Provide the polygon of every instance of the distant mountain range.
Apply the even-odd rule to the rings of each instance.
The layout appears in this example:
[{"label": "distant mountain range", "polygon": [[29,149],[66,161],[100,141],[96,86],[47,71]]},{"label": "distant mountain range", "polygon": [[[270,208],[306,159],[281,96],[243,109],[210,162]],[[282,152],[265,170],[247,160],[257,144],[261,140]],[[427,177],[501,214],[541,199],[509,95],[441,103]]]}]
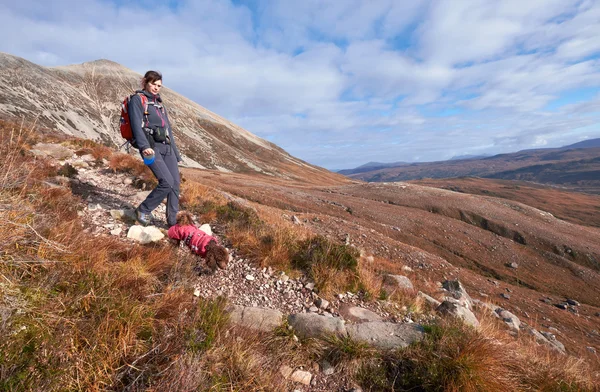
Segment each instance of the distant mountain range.
[{"label": "distant mountain range", "polygon": [[[138,88],[142,76],[119,64],[108,60],[98,60],[81,64],[56,67],[43,67],[21,58],[0,52],[0,117],[19,123],[24,120],[27,125],[35,123],[37,127],[100,142],[107,145],[116,146],[123,144],[118,127],[121,103],[124,97],[132,93]],[[279,147],[253,134],[170,89],[165,87],[161,93],[168,110],[180,151],[184,154],[184,163],[191,167],[213,169],[225,172],[252,173],[313,182],[347,182],[346,178],[295,158]]]},{"label": "distant mountain range", "polygon": [[371,168],[359,167],[355,169],[343,170],[338,172],[352,178],[372,182],[389,182],[415,180],[427,178],[441,178],[462,177],[466,176],[527,181],[545,184],[557,185],[581,191],[600,193],[600,138],[596,138],[558,148],[548,149],[525,150],[514,153],[496,155],[488,157],[452,160],[436,162],[391,164],[386,166],[369,163]]}]

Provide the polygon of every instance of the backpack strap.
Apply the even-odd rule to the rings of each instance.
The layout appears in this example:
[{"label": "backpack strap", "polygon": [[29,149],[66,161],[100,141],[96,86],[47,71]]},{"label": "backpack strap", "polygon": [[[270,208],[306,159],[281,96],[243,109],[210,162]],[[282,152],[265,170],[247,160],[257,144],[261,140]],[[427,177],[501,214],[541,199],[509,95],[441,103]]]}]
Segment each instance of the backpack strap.
[{"label": "backpack strap", "polygon": [[144,110],[144,114],[146,121],[146,125],[142,120],[142,127],[143,129],[145,124],[146,126],[149,124],[148,115],[149,115],[148,110],[149,102],[148,104],[148,99],[145,94],[141,93],[138,93],[139,97],[140,96],[142,104]]}]

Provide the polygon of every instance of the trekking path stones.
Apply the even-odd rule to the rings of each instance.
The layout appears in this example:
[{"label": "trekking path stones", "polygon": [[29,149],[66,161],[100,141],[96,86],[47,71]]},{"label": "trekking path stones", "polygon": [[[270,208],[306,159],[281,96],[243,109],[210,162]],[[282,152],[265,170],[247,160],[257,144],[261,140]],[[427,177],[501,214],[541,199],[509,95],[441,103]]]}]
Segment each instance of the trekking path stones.
[{"label": "trekking path stones", "polygon": [[349,337],[354,340],[360,342],[382,349],[387,349],[404,348],[415,342],[422,340],[424,335],[424,330],[421,325],[413,323],[408,323],[402,324],[378,321],[369,322],[349,325],[346,328]]},{"label": "trekking path stones", "polygon": [[234,324],[253,329],[264,331],[270,331],[282,324],[283,315],[280,311],[273,309],[254,307],[247,307],[236,305],[231,305],[228,309],[230,317],[230,321]]},{"label": "trekking path stones", "polygon": [[347,333],[344,321],[342,319],[335,317],[327,317],[312,313],[299,313],[297,314],[293,314],[288,317],[288,322],[298,336],[305,338],[326,338],[329,336],[337,336],[342,337],[346,335]]},{"label": "trekking path stones", "polygon": [[339,313],[346,319],[353,322],[359,322],[376,321],[380,321],[383,319],[378,314],[370,310],[355,306],[352,306],[348,304],[345,304],[340,307]]}]

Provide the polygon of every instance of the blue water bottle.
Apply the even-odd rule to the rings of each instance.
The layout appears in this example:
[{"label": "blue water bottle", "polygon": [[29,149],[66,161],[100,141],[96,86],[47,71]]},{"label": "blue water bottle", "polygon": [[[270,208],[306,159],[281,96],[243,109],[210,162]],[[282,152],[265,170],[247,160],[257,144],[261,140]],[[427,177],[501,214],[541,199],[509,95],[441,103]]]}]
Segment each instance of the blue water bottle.
[{"label": "blue water bottle", "polygon": [[152,154],[148,155],[143,155],[143,161],[145,165],[151,165],[155,160],[155,156],[154,151]]}]

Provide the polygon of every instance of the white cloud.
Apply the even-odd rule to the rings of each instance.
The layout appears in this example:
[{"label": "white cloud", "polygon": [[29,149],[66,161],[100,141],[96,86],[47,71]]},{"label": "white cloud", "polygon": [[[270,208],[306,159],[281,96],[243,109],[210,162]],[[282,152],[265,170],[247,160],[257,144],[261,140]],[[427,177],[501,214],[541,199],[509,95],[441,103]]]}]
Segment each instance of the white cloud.
[{"label": "white cloud", "polygon": [[594,125],[600,122],[598,97],[552,110],[545,110],[547,104],[578,89],[600,86],[600,29],[600,5],[597,1],[557,0],[508,0],[338,1],[256,1],[254,10],[222,0],[184,1],[172,9],[163,4],[118,6],[106,0],[58,0],[49,7],[45,1],[24,0],[0,5],[0,35],[10,38],[0,41],[0,49],[46,66],[61,65],[107,58],[141,72],[154,68],[163,71],[166,85],[312,163],[334,168],[352,167],[368,161],[435,160],[472,152],[504,152],[564,140],[562,135],[594,137]]}]

